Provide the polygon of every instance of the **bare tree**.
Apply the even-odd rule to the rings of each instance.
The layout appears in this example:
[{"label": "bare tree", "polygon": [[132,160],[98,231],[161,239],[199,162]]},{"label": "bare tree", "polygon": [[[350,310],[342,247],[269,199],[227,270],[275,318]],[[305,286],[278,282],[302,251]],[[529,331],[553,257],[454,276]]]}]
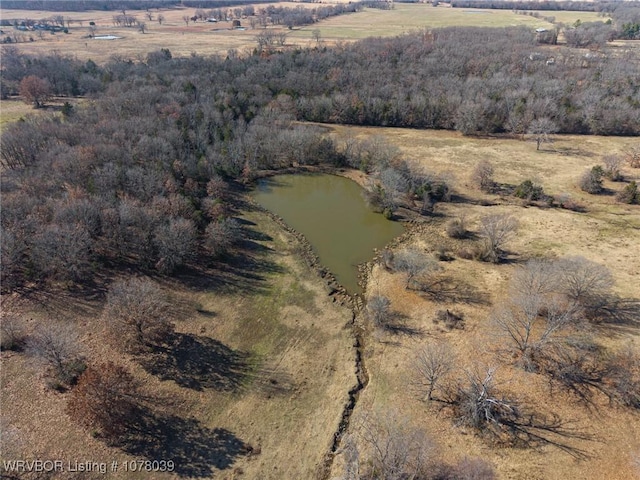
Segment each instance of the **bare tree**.
[{"label": "bare tree", "polygon": [[318,29],[314,29],[312,32],[312,39],[316,41],[316,44],[319,44],[321,41],[321,36],[322,38],[321,31]]},{"label": "bare tree", "polygon": [[138,31],[143,34],[146,32],[147,28],[147,26],[145,22],[138,22]]},{"label": "bare tree", "polygon": [[518,227],[518,220],[509,214],[491,214],[481,218],[479,230],[484,242],[484,249],[481,253],[483,260],[498,263],[503,257],[503,246],[516,234]]},{"label": "bare tree", "polygon": [[26,340],[26,333],[24,328],[24,324],[20,315],[10,299],[6,296],[0,305],[0,350],[20,350],[24,347]]},{"label": "bare tree", "polygon": [[165,20],[165,16],[162,14],[158,14],[157,19],[158,22],[161,26],[164,20]]},{"label": "bare tree", "polygon": [[191,21],[191,17],[188,15],[184,15],[182,18],[182,19],[188,27],[189,22]]},{"label": "bare tree", "polygon": [[493,312],[492,319],[499,332],[506,340],[507,348],[517,355],[518,361],[526,370],[535,370],[545,349],[552,343],[558,340],[558,335],[579,318],[579,310],[576,304],[569,302],[557,295],[549,296],[533,293],[511,297],[508,302]]},{"label": "bare tree", "polygon": [[561,271],[557,261],[544,259],[533,259],[528,261],[525,265],[517,269],[510,281],[510,287],[512,292],[516,295],[544,295],[559,291],[561,282]]},{"label": "bare tree", "polygon": [[151,12],[147,10],[145,14],[145,15],[149,22],[153,21],[153,16],[152,12]]},{"label": "bare tree", "polygon": [[626,148],[623,155],[630,167],[635,168],[640,168],[640,144],[636,144]]},{"label": "bare tree", "polygon": [[220,256],[228,252],[234,244],[238,242],[241,234],[240,225],[235,219],[224,219],[219,221],[210,223],[207,227],[205,233],[205,246],[214,257]]},{"label": "bare tree", "polygon": [[55,322],[51,322],[40,326],[29,338],[27,342],[27,353],[46,368],[46,376],[49,377],[48,385],[52,388],[63,390],[76,383],[78,376],[85,370],[85,364],[81,352],[78,334],[72,325]]},{"label": "bare tree", "polygon": [[372,296],[367,302],[366,310],[368,318],[371,320],[375,327],[382,328],[387,324],[390,314],[390,300],[385,296]]},{"label": "bare tree", "polygon": [[492,192],[495,186],[495,182],[493,178],[494,172],[494,167],[488,160],[481,160],[475,167],[471,175],[471,182],[483,192]]},{"label": "bare tree", "polygon": [[103,314],[114,337],[124,350],[136,353],[159,344],[168,343],[171,339],[173,331],[173,326],[167,318],[168,305],[162,292],[156,284],[150,280],[142,278],[134,278],[126,280],[120,280],[113,283],[108,291],[105,309]]},{"label": "bare tree", "polygon": [[622,156],[618,155],[607,155],[602,158],[605,169],[605,176],[613,181],[623,181],[623,176],[620,170],[623,164],[624,160]]},{"label": "bare tree", "polygon": [[427,256],[416,248],[406,248],[394,254],[394,268],[398,271],[406,274],[407,278],[405,288],[409,289],[414,284],[418,276],[425,277],[441,269],[440,265],[434,259]]},{"label": "bare tree", "polygon": [[433,394],[440,382],[446,378],[452,371],[455,366],[456,358],[450,347],[442,343],[430,343],[419,350],[415,360],[415,365],[416,383],[423,392],[426,400],[432,400]]},{"label": "bare tree", "polygon": [[485,370],[475,369],[466,371],[465,379],[457,384],[451,392],[451,400],[455,407],[456,414],[460,422],[480,431],[490,431],[497,434],[521,415],[519,408],[515,402],[498,394],[494,379],[496,368],[491,366]]},{"label": "bare tree", "polygon": [[182,218],[170,219],[167,224],[157,227],[154,234],[153,242],[158,251],[159,260],[156,264],[156,268],[162,272],[167,273],[173,272],[177,268],[183,265],[195,254],[196,248],[196,230],[193,221]]},{"label": "bare tree", "polygon": [[540,150],[541,143],[552,143],[553,139],[549,136],[553,133],[557,132],[558,128],[556,124],[550,119],[545,117],[533,120],[529,126],[527,132],[536,142],[537,150]]},{"label": "bare tree", "polygon": [[567,257],[558,261],[558,268],[561,273],[562,285],[562,290],[571,300],[581,304],[587,306],[609,294],[610,290],[614,286],[614,281],[610,271],[606,266],[593,262],[583,257],[577,256],[573,257]]},{"label": "bare tree", "polygon": [[426,475],[434,454],[435,447],[433,440],[428,437],[424,431],[411,425],[409,419],[400,415],[394,411],[371,413],[360,421],[359,437],[366,446],[370,456],[369,467],[370,471],[364,472],[365,478],[375,478],[389,480],[393,480],[422,478]]}]

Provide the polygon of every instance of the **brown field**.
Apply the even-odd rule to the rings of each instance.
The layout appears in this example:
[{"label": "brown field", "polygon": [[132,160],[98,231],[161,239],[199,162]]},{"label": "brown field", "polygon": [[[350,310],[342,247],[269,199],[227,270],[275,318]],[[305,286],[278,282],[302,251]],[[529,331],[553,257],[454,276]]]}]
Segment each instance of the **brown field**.
[{"label": "brown field", "polygon": [[[489,297],[487,305],[471,305],[452,302],[435,302],[404,289],[404,276],[390,273],[377,266],[373,270],[368,289],[370,295],[382,293],[390,298],[392,309],[406,316],[408,326],[422,332],[418,336],[375,334],[370,336],[365,359],[371,381],[360,398],[355,417],[370,411],[397,408],[427,430],[439,446],[439,453],[452,464],[465,456],[480,457],[489,461],[504,479],[634,479],[633,459],[640,451],[640,426],[634,413],[609,405],[605,397],[597,399],[595,412],[559,390],[550,398],[548,384],[544,376],[512,367],[496,354],[498,339],[487,322],[491,304],[499,302],[508,280],[515,268],[528,258],[579,255],[610,267],[616,280],[615,292],[626,298],[640,298],[640,235],[640,207],[616,204],[612,196],[589,196],[576,187],[577,178],[584,170],[598,163],[602,155],[619,152],[638,139],[588,136],[557,136],[554,144],[544,146],[544,151],[536,152],[534,144],[516,139],[467,138],[453,132],[347,127],[333,127],[334,136],[363,138],[380,135],[399,148],[409,161],[452,179],[456,191],[472,202],[440,204],[437,211],[445,216],[423,225],[409,242],[431,252],[439,244],[456,249],[444,232],[445,222],[451,217],[464,216],[473,231],[477,217],[491,213],[511,213],[521,222],[518,237],[508,245],[514,256],[513,263],[498,266],[460,259],[443,263],[444,275],[472,286]],[[562,439],[569,445],[586,451],[589,458],[578,460],[548,445],[532,449],[494,448],[467,429],[453,426],[447,410],[420,401],[412,388],[412,360],[418,347],[436,340],[443,341],[456,352],[463,366],[485,365],[498,367],[497,377],[507,391],[545,413],[557,413],[577,428],[594,436],[591,440]],[[479,159],[487,159],[495,165],[497,182],[517,184],[528,178],[537,180],[551,194],[567,193],[587,208],[586,214],[564,210],[521,206],[494,196],[481,194],[468,186],[468,174]],[[599,343],[615,350],[627,346],[639,349],[640,333],[636,327],[617,325],[594,332]],[[465,329],[448,331],[432,322],[436,311],[445,308],[463,312],[467,321]],[[640,171],[627,169],[623,172],[628,179],[640,179]],[[607,188],[618,191],[623,185],[608,183]],[[338,473],[342,465],[338,458],[334,472]],[[480,206],[479,199],[495,206]]]},{"label": "brown field", "polygon": [[[91,59],[97,62],[104,62],[115,55],[122,58],[144,59],[149,52],[165,48],[169,49],[174,56],[203,55],[226,55],[229,50],[235,50],[241,54],[249,54],[256,46],[255,36],[259,33],[259,29],[252,30],[248,19],[240,20],[246,30],[231,29],[231,22],[208,23],[200,22],[186,24],[181,18],[185,15],[193,15],[194,9],[176,8],[161,11],[152,10],[154,21],[147,20],[145,11],[130,11],[126,12],[147,23],[147,31],[143,35],[135,28],[115,27],[112,19],[117,12],[96,11],[63,13],[64,17],[72,20],[69,34],[60,33],[39,35],[35,32],[17,32],[11,28],[3,28],[5,35],[18,35],[24,42],[15,44],[23,53],[34,54],[57,52],[64,55],[71,55],[83,60]],[[268,27],[277,31],[288,31],[287,44],[291,47],[313,45],[312,32],[319,29],[323,43],[332,44],[341,41],[350,41],[372,36],[393,36],[426,28],[434,28],[450,26],[507,26],[524,25],[533,28],[552,25],[545,21],[529,16],[519,15],[507,10],[477,10],[440,7],[435,8],[428,4],[395,4],[393,10],[366,9],[362,12],[334,17],[316,24],[289,31],[284,27]],[[0,13],[2,19],[37,19],[50,17],[53,12],[13,10],[3,9]],[[584,21],[596,19],[595,14],[572,12],[561,12],[566,23],[575,17]],[[90,21],[96,22],[96,35],[113,35],[121,38],[113,40],[101,40],[88,38]],[[312,8],[318,4],[281,2],[277,5]],[[165,21],[160,26],[156,20],[159,13],[165,16]],[[256,5],[257,10],[265,5]]]}]

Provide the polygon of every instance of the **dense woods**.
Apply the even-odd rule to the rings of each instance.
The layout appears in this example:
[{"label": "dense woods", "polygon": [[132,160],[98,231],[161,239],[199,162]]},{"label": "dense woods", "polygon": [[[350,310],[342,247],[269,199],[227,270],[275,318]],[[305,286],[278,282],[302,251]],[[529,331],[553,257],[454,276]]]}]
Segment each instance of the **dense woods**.
[{"label": "dense woods", "polygon": [[[2,242],[4,287],[22,279],[47,277],[79,281],[100,265],[127,264],[170,274],[197,256],[218,257],[232,246],[240,231],[230,218],[228,182],[252,179],[257,170],[285,168],[297,164],[349,165],[379,174],[372,191],[372,203],[391,212],[403,195],[424,200],[423,213],[431,203],[447,195],[446,186],[434,178],[416,178],[381,145],[336,145],[315,126],[296,124],[295,120],[366,125],[456,129],[466,134],[507,132],[542,136],[551,132],[640,135],[640,83],[637,58],[620,51],[586,55],[581,51],[564,47],[552,53],[536,44],[533,32],[523,28],[493,29],[450,28],[387,39],[371,39],[342,47],[290,51],[245,58],[173,58],[169,50],[154,52],[138,62],[116,58],[102,66],[57,55],[32,59],[9,47],[3,51],[2,95],[17,94],[30,84],[46,86],[46,94],[92,96],[84,108],[67,108],[62,118],[28,118],[7,128],[2,137],[2,163],[8,169],[3,177]],[[551,125],[549,131],[540,131],[539,125]]]}]

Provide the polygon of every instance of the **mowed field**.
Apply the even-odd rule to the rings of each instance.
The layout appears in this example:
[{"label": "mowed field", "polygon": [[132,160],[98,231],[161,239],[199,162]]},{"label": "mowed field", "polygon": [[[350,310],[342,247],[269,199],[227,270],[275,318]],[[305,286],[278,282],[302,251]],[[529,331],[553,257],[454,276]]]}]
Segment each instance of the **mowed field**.
[{"label": "mowed field", "polygon": [[[417,229],[405,246],[413,245],[428,255],[440,245],[455,255],[452,261],[439,263],[444,269],[439,275],[450,279],[454,284],[475,290],[484,301],[469,303],[445,299],[437,301],[405,289],[405,276],[374,266],[367,289],[368,295],[386,295],[391,300],[391,309],[406,320],[408,334],[398,335],[370,331],[365,360],[371,382],[360,397],[354,418],[364,417],[368,412],[398,411],[428,433],[437,445],[437,453],[452,464],[467,456],[482,458],[492,464],[502,479],[612,479],[625,480],[638,477],[634,461],[640,452],[640,422],[631,410],[609,405],[607,397],[596,395],[594,405],[588,406],[559,388],[552,389],[545,375],[525,371],[512,365],[501,351],[504,341],[490,321],[490,311],[503,301],[510,276],[530,258],[549,258],[579,255],[610,268],[616,282],[614,292],[624,298],[640,299],[640,207],[617,204],[612,195],[593,196],[578,190],[577,181],[581,173],[600,162],[603,155],[618,153],[639,139],[590,136],[556,136],[555,143],[546,145],[538,152],[534,143],[518,139],[465,137],[455,132],[333,126],[333,134],[338,138],[363,138],[379,136],[398,147],[409,162],[431,172],[443,175],[451,181],[462,201],[437,205],[435,217]],[[496,380],[503,392],[544,415],[557,415],[577,432],[588,433],[589,441],[566,437],[555,437],[559,442],[584,452],[585,458],[577,458],[549,444],[531,448],[517,448],[495,445],[480,438],[470,429],[455,425],[448,410],[437,402],[424,402],[415,386],[414,361],[422,346],[441,341],[458,356],[458,376],[466,369],[496,367]],[[445,234],[446,222],[453,217],[464,217],[471,232],[477,231],[478,218],[495,212],[514,215],[520,223],[518,235],[506,246],[511,253],[509,263],[495,265],[459,258],[453,253],[468,241],[454,241]],[[483,159],[493,163],[497,183],[518,184],[526,179],[533,179],[552,195],[567,194],[587,210],[583,214],[559,209],[526,206],[507,198],[481,193],[470,185],[469,174],[477,162]],[[594,327],[591,332],[597,343],[615,351],[627,348],[640,349],[640,332],[637,321],[632,323]],[[465,319],[464,330],[448,330],[433,321],[437,311],[445,309],[462,313]],[[626,167],[623,171],[627,180],[640,180],[640,170]],[[606,186],[613,192],[621,189],[624,184],[608,182]],[[342,462],[338,457],[333,474],[339,474]]]},{"label": "mowed field", "polygon": [[[202,21],[185,23],[183,17],[193,15],[194,9],[177,8],[161,10],[151,9],[152,20],[147,19],[147,11],[126,11],[146,24],[146,33],[140,33],[136,27],[128,28],[114,26],[113,17],[120,12],[91,11],[85,12],[62,12],[64,17],[72,20],[68,34],[60,33],[53,35],[47,32],[41,36],[34,32],[17,32],[10,28],[3,28],[5,35],[11,35],[15,33],[26,42],[15,44],[21,52],[32,54],[57,53],[74,56],[82,60],[92,59],[97,62],[104,62],[114,56],[136,60],[145,59],[148,53],[163,48],[169,49],[174,56],[203,55],[225,55],[232,49],[242,55],[249,54],[257,45],[255,38],[260,30],[251,28],[249,19],[240,19],[244,29],[232,29],[231,22],[207,23]],[[508,10],[489,10],[455,9],[442,6],[434,7],[429,4],[395,4],[393,10],[366,9],[361,12],[333,17],[315,24],[291,30],[283,26],[270,26],[269,29],[287,32],[287,46],[314,46],[316,42],[311,32],[319,29],[321,41],[330,45],[342,41],[351,41],[373,36],[393,36],[425,28],[436,28],[450,26],[477,26],[494,27],[524,25],[532,28],[552,26],[549,22],[529,16],[516,14]],[[51,17],[54,12],[0,9],[0,19],[38,19]],[[570,23],[578,19],[584,22],[598,19],[595,13],[583,12],[560,12],[565,22]],[[113,35],[120,38],[112,40],[89,39],[89,22],[96,22],[95,36]],[[274,4],[291,8],[314,8],[319,4],[283,2]],[[157,20],[160,14],[166,18],[160,25]],[[267,5],[255,5],[257,11]]]}]

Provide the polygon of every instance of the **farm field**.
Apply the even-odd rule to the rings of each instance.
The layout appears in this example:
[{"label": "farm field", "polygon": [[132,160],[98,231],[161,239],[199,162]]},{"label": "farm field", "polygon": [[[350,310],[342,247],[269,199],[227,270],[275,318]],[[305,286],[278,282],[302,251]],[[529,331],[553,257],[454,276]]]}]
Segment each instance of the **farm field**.
[{"label": "farm field", "polygon": [[[244,29],[232,29],[231,22],[206,23],[200,21],[186,25],[181,17],[193,14],[193,9],[177,8],[150,12],[155,20],[149,21],[144,10],[127,12],[147,24],[146,32],[142,34],[135,27],[127,28],[114,26],[113,21],[114,12],[97,11],[64,13],[65,17],[72,20],[68,34],[58,33],[52,35],[48,33],[41,38],[33,32],[18,32],[27,42],[15,44],[20,51],[29,54],[57,53],[74,56],[82,60],[92,59],[97,62],[104,62],[115,55],[122,58],[144,59],[149,52],[165,48],[176,56],[187,56],[193,53],[200,55],[225,55],[232,49],[243,55],[250,53],[256,46],[255,38],[261,29],[252,29],[247,19],[241,19]],[[283,26],[269,26],[270,30],[287,32],[287,43],[288,47],[316,45],[312,32],[319,29],[322,42],[330,45],[340,41],[351,41],[373,36],[393,36],[425,28],[435,28],[451,26],[507,26],[524,25],[533,28],[552,26],[549,22],[529,16],[518,15],[508,10],[480,10],[439,7],[435,8],[428,4],[396,4],[392,10],[365,9],[361,12],[333,17],[315,24],[290,30]],[[10,10],[0,10],[0,17],[4,19],[21,18],[36,19],[50,17],[53,12]],[[588,12],[559,12],[564,22],[597,20],[596,15]],[[111,40],[89,39],[89,24],[92,20],[96,25],[95,36],[114,36],[119,38]],[[291,8],[300,7],[310,8],[316,4],[283,2],[274,4]],[[161,25],[156,21],[159,13],[166,18]],[[256,9],[264,8],[265,5],[256,5]],[[13,34],[12,29],[7,29],[5,33]]]}]

